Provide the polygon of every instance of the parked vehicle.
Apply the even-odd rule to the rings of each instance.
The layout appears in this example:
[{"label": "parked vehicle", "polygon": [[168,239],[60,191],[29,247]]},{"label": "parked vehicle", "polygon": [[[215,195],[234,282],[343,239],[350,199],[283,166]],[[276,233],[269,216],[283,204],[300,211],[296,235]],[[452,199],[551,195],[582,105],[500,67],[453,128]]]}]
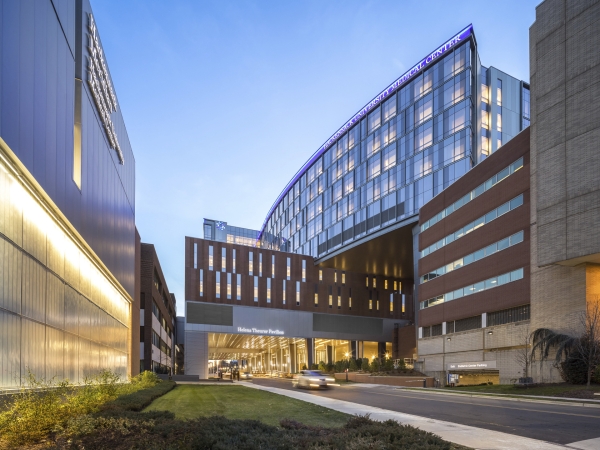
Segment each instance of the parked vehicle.
[{"label": "parked vehicle", "polygon": [[240,379],[252,379],[253,377],[252,373],[248,371],[244,372],[241,372],[240,375]]},{"label": "parked vehicle", "polygon": [[315,388],[319,389],[323,388],[327,388],[335,382],[334,379],[325,375],[319,370],[301,370],[298,375],[294,377],[293,382],[294,386],[300,388],[304,388],[308,389]]}]

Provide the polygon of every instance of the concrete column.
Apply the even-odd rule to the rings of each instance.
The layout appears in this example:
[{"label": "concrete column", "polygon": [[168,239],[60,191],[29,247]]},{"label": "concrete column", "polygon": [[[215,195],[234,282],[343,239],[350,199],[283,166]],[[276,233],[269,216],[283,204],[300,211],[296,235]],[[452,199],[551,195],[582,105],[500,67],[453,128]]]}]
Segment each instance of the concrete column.
[{"label": "concrete column", "polygon": [[327,346],[326,347],[326,363],[333,363],[333,346],[329,345]]},{"label": "concrete column", "polygon": [[446,335],[447,333],[447,327],[446,322],[443,322],[442,325],[442,335]]},{"label": "concrete column", "polygon": [[208,342],[208,332],[186,331],[185,334],[185,349],[186,349],[184,357],[185,361],[185,367],[186,375],[197,375],[201,379],[208,379],[208,359],[209,355]]},{"label": "concrete column", "polygon": [[307,360],[307,365],[310,370],[311,367],[313,363],[314,365],[314,338],[307,338],[306,341],[306,346]]},{"label": "concrete column", "polygon": [[289,345],[289,363],[288,372],[291,373],[295,373],[298,371],[297,364],[297,348],[295,343]]},{"label": "concrete column", "polygon": [[378,342],[378,357],[384,358],[386,353],[386,342]]},{"label": "concrete column", "polygon": [[487,326],[487,313],[483,313],[482,316],[482,328],[486,328]]}]

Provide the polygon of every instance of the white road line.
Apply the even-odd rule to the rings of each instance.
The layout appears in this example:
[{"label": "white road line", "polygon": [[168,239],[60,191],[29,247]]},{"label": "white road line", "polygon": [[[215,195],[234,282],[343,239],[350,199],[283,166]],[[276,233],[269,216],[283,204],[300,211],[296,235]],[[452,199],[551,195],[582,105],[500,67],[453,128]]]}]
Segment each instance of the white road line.
[{"label": "white road line", "polygon": [[[435,434],[448,441],[473,448],[481,449],[500,450],[555,450],[569,448],[561,445],[501,432],[453,423],[409,414],[397,412],[350,402],[312,395],[297,391],[263,386],[249,383],[243,385],[247,387],[266,391],[286,396],[332,409],[341,412],[353,415],[358,414],[369,414],[373,420],[383,421],[391,419]],[[587,450],[595,447],[580,447]]]}]

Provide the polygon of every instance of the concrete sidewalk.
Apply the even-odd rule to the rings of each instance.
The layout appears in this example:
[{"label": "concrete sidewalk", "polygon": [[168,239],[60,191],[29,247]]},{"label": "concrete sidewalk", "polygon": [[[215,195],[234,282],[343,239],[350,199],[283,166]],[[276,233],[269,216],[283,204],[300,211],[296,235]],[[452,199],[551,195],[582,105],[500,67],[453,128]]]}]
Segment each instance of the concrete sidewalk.
[{"label": "concrete sidewalk", "polygon": [[252,383],[242,383],[247,387],[279,394],[321,406],[352,415],[361,414],[359,415],[370,414],[371,419],[381,421],[392,419],[406,425],[410,425],[435,434],[448,441],[473,448],[482,449],[509,450],[555,450],[568,448],[591,449],[599,449],[600,440],[583,441],[566,446],[500,432],[417,416],[364,405],[305,393],[297,391],[256,385]]}]

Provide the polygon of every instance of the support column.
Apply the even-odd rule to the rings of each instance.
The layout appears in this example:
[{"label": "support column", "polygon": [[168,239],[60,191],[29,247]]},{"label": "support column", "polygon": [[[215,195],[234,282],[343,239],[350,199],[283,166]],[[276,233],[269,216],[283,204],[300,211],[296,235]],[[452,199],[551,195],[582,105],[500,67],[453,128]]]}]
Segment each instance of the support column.
[{"label": "support column", "polygon": [[297,365],[297,351],[296,343],[293,343],[289,345],[289,365],[288,372],[290,373],[294,373],[298,372]]},{"label": "support column", "polygon": [[313,363],[314,365],[314,338],[307,338],[306,341],[306,346],[307,360],[307,365],[310,370],[311,367]]},{"label": "support column", "polygon": [[197,375],[201,379],[208,379],[208,359],[209,355],[208,344],[208,332],[189,331],[185,331],[185,346],[186,350],[184,355],[186,375]]},{"label": "support column", "polygon": [[332,360],[333,356],[333,346],[329,345],[327,345],[326,348],[326,363],[329,364],[334,362]]}]

